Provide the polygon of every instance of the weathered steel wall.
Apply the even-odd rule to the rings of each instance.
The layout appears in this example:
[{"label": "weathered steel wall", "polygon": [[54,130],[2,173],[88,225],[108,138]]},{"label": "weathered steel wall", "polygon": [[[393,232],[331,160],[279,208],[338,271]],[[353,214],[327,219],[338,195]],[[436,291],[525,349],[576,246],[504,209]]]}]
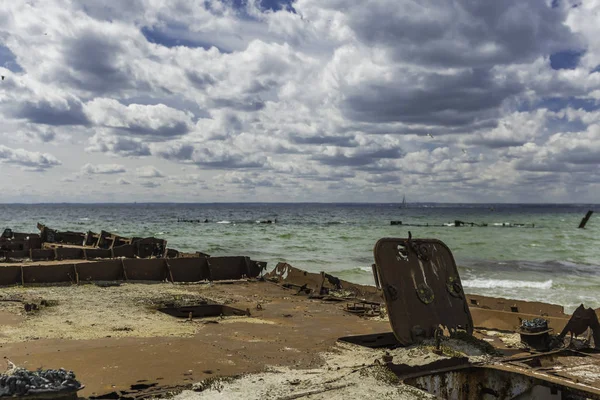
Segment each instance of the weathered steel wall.
[{"label": "weathered steel wall", "polygon": [[194,258],[168,259],[118,259],[73,263],[60,263],[37,265],[16,265],[0,266],[0,286],[36,284],[69,283],[81,283],[97,281],[155,281],[190,282],[224,280],[233,280],[245,278],[255,278],[259,276],[264,268],[265,264],[251,260],[247,257],[217,257],[211,258],[198,257]]}]

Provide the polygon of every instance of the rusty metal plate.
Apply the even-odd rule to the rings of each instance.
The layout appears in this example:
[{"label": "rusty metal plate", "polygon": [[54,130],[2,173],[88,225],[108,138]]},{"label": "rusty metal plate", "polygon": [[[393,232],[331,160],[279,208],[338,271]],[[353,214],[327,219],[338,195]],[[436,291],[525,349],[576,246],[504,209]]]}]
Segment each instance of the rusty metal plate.
[{"label": "rusty metal plate", "polygon": [[134,258],[135,256],[135,248],[134,246],[129,244],[130,245],[124,245],[112,248],[113,253],[116,258],[122,257],[127,258]]},{"label": "rusty metal plate", "polygon": [[54,260],[55,258],[55,251],[52,249],[32,249],[30,255],[32,260],[36,261],[39,260]]},{"label": "rusty metal plate", "polygon": [[10,260],[25,259],[30,257],[30,251],[26,250],[21,250],[19,251],[11,251],[6,253],[6,258]]},{"label": "rusty metal plate", "polygon": [[123,259],[125,274],[126,279],[132,281],[163,281],[167,279],[168,274],[168,270],[164,259]]},{"label": "rusty metal plate", "polygon": [[86,248],[85,251],[85,257],[89,259],[100,258],[110,258],[112,257],[112,253],[110,249],[87,248]]},{"label": "rusty metal plate", "polygon": [[79,282],[106,281],[118,281],[124,279],[123,266],[121,260],[109,260],[105,261],[89,262],[75,264],[75,267],[78,274],[78,278]]},{"label": "rusty metal plate", "polygon": [[82,248],[77,248],[61,247],[56,249],[56,259],[58,260],[77,259],[83,259],[84,257],[84,253]]},{"label": "rusty metal plate", "polygon": [[60,283],[68,282],[75,283],[76,281],[75,269],[73,264],[56,264],[52,265],[27,265],[22,267],[23,275],[23,283],[27,284]]},{"label": "rusty metal plate", "polygon": [[409,239],[383,238],[376,243],[374,251],[378,279],[383,291],[391,326],[399,342],[405,346],[433,336],[436,329],[441,326],[450,330],[463,329],[472,335],[473,323],[462,287],[455,261],[449,248],[441,241],[434,239]]},{"label": "rusty metal plate", "polygon": [[21,284],[21,266],[4,266],[0,268],[0,286],[8,286],[17,284]]},{"label": "rusty metal plate", "polygon": [[209,279],[208,263],[206,257],[199,257],[197,258],[191,258],[169,259],[167,262],[173,282],[197,282]]},{"label": "rusty metal plate", "polygon": [[250,273],[249,266],[250,260],[248,257],[238,256],[232,256],[230,257],[212,257],[208,258],[208,266],[210,274],[210,280],[214,281],[225,280],[234,280],[241,279],[244,277],[249,277]]}]

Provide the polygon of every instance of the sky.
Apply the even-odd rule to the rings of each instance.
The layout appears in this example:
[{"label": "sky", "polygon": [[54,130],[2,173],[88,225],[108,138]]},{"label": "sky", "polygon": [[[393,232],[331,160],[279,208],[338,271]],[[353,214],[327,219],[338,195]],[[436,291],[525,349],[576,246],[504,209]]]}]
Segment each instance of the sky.
[{"label": "sky", "polygon": [[405,194],[408,202],[599,202],[600,192],[600,0],[360,0],[17,0],[3,3],[0,12],[0,160],[0,202],[400,202]]}]

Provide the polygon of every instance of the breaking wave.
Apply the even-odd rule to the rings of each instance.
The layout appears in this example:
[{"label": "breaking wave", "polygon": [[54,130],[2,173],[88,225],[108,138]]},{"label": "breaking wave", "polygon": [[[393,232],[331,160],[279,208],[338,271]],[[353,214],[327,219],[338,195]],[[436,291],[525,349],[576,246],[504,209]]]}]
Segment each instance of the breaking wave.
[{"label": "breaking wave", "polygon": [[231,224],[231,221],[224,220],[222,221],[218,221],[217,224]]},{"label": "breaking wave", "polygon": [[534,281],[506,280],[492,279],[471,279],[469,280],[463,280],[462,283],[465,288],[487,288],[485,289],[502,288],[510,289],[517,288],[527,288],[547,290],[552,288],[553,282],[552,280],[542,281],[544,282]]}]

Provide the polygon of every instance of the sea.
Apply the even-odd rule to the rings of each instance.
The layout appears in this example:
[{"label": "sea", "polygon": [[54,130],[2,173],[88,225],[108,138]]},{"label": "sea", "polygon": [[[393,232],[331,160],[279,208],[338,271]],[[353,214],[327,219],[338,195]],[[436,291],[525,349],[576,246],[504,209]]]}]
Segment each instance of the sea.
[{"label": "sea", "polygon": [[[246,255],[255,260],[267,261],[269,270],[281,261],[312,272],[324,271],[355,283],[374,285],[371,267],[373,261],[373,248],[378,239],[386,237],[406,238],[411,231],[413,238],[436,238],[446,243],[455,257],[466,293],[525,300],[540,301],[563,305],[569,313],[580,304],[595,308],[600,307],[600,214],[592,215],[585,229],[577,229],[587,210],[600,210],[599,205],[581,204],[412,204],[340,204],[240,203],[197,204],[133,203],[129,204],[0,204],[0,229],[7,228],[22,232],[37,232],[36,224],[40,222],[54,229],[75,231],[104,230],[125,236],[153,236],[166,239],[169,247],[188,252],[201,251],[213,256]],[[456,228],[455,220],[475,224]],[[392,225],[390,221],[401,221],[402,225]]]}]

